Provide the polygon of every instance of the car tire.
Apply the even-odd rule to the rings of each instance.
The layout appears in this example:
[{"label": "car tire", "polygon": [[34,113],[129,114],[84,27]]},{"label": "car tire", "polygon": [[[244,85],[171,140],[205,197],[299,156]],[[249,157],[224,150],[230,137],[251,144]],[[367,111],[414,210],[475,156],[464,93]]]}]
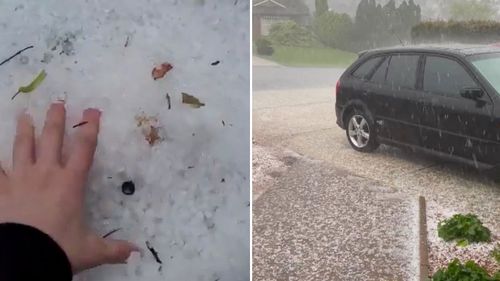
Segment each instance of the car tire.
[{"label": "car tire", "polygon": [[377,139],[374,121],[370,114],[360,110],[355,109],[347,116],[345,124],[346,135],[348,140],[353,149],[360,152],[371,152],[379,147],[379,143]]}]

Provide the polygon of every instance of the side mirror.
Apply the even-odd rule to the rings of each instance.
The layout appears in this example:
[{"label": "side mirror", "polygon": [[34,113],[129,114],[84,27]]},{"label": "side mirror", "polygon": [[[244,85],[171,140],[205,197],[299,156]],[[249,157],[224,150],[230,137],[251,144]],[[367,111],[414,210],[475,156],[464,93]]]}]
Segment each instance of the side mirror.
[{"label": "side mirror", "polygon": [[460,91],[460,95],[465,98],[475,100],[477,100],[484,96],[484,91],[480,88],[464,88]]}]

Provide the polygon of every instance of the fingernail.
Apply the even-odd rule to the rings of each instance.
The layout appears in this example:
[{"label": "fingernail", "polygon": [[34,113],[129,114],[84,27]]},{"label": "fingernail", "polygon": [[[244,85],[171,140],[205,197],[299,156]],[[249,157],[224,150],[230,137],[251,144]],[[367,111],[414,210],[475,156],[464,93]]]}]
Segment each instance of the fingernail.
[{"label": "fingernail", "polygon": [[52,103],[65,103],[65,102],[67,98],[66,94],[64,93],[62,94],[55,94],[51,95],[51,99]]},{"label": "fingernail", "polygon": [[100,110],[93,108],[88,108],[83,112],[84,116],[91,116],[95,117],[100,118],[102,113],[101,112]]},{"label": "fingernail", "polygon": [[23,110],[18,116],[18,119],[22,119],[30,123],[31,124],[33,124],[33,119],[31,115],[27,110]]}]

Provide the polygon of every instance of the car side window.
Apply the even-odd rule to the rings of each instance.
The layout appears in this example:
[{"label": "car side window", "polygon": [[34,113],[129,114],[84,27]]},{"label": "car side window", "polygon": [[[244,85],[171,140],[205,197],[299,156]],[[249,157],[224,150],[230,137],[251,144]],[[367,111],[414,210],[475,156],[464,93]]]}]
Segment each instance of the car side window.
[{"label": "car side window", "polygon": [[386,83],[393,88],[398,89],[402,88],[409,89],[415,89],[417,73],[418,63],[420,56],[418,55],[410,55],[399,54],[391,56],[388,68],[386,78]]},{"label": "car side window", "polygon": [[390,59],[389,57],[385,57],[383,61],[375,72],[370,80],[371,81],[378,84],[384,84],[385,82],[387,71]]},{"label": "car side window", "polygon": [[427,56],[425,64],[423,87],[424,91],[442,95],[455,96],[459,96],[462,89],[470,87],[474,88],[478,87],[476,83],[463,67],[457,62],[451,59],[433,56]]},{"label": "car side window", "polygon": [[376,57],[368,60],[359,66],[352,74],[355,77],[361,79],[366,79],[373,69],[380,61],[381,58],[380,57]]}]

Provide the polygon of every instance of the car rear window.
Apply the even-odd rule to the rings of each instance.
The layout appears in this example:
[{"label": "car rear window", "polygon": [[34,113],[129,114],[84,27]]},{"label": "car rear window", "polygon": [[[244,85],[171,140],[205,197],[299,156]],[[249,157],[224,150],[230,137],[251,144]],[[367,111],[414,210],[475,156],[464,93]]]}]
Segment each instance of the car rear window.
[{"label": "car rear window", "polygon": [[381,58],[382,57],[377,57],[369,59],[358,67],[352,74],[355,77],[361,79],[367,79],[369,74],[370,74],[374,67],[380,62]]},{"label": "car rear window", "polygon": [[439,94],[453,96],[459,96],[462,88],[477,87],[476,83],[460,63],[454,60],[446,58],[433,56],[428,56],[426,59],[425,65],[423,87],[423,91]]},{"label": "car rear window", "polygon": [[416,79],[419,57],[419,55],[398,55],[400,54],[391,56],[387,72],[386,79],[386,83],[393,88],[415,89],[416,83]]},{"label": "car rear window", "polygon": [[373,75],[371,79],[372,82],[380,84],[384,84],[386,79],[387,70],[389,63],[389,58],[384,58],[385,60],[378,68],[374,74]]}]

